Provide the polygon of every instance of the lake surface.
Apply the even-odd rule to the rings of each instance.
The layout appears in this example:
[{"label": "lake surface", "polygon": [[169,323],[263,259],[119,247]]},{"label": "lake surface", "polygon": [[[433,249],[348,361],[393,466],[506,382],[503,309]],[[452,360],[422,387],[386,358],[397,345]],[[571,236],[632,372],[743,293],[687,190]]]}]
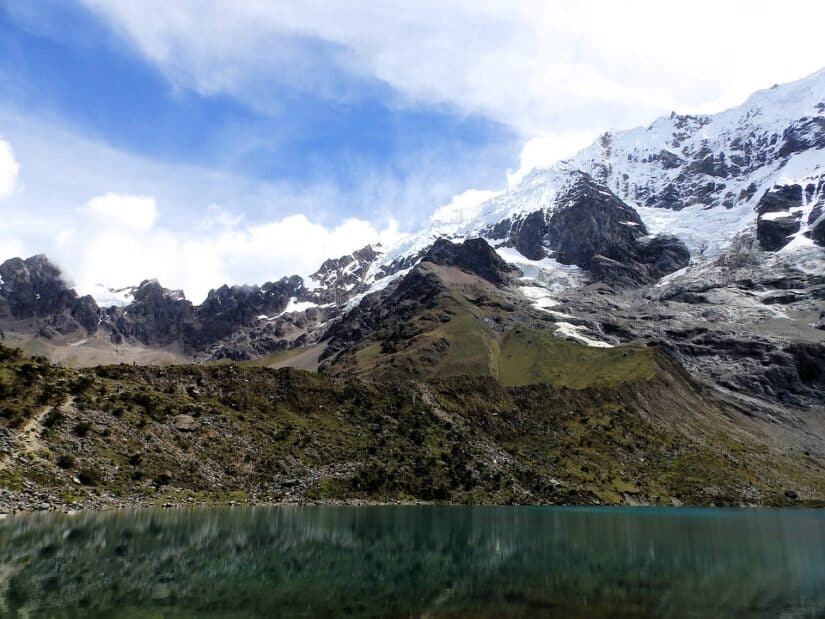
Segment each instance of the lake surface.
[{"label": "lake surface", "polygon": [[781,510],[598,509],[524,507],[315,507],[307,508],[205,509],[23,517],[0,522],[0,617],[392,617],[692,617],[825,617],[825,512]]}]

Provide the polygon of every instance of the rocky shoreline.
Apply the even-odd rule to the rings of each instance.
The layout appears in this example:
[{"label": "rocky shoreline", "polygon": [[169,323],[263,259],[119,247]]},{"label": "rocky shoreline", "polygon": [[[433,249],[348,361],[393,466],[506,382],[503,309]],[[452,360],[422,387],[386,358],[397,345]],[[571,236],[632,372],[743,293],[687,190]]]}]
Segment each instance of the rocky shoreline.
[{"label": "rocky shoreline", "polygon": [[[460,502],[428,501],[412,498],[407,499],[379,500],[357,498],[343,499],[310,499],[304,496],[308,488],[304,487],[287,495],[266,494],[250,497],[223,498],[177,489],[150,497],[136,495],[121,497],[105,491],[87,493],[82,500],[67,501],[46,489],[31,488],[21,492],[13,492],[0,487],[0,519],[37,514],[53,514],[74,515],[79,513],[132,510],[253,507],[364,506],[448,505],[457,506],[468,504]],[[825,499],[811,500],[800,500],[796,491],[788,490],[773,503],[761,504],[744,502],[737,504],[716,503],[686,504],[674,498],[669,505],[653,504],[626,496],[621,504],[625,507],[663,507],[740,508],[745,509],[764,508],[825,509]],[[616,505],[606,504],[595,498],[589,501],[580,503],[563,502],[551,503],[541,502],[509,503],[481,502],[468,505],[503,505],[565,506],[611,507]]]},{"label": "rocky shoreline", "polygon": [[83,512],[97,512],[127,510],[202,508],[213,507],[273,507],[324,506],[380,506],[425,505],[430,503],[418,500],[371,501],[362,499],[342,500],[302,500],[291,498],[280,500],[264,498],[245,500],[220,500],[189,496],[184,491],[178,496],[166,496],[149,500],[144,497],[116,497],[106,493],[92,497],[82,503],[64,501],[59,497],[44,491],[27,493],[12,493],[4,489],[0,489],[0,520],[13,517],[47,513],[73,515]]}]

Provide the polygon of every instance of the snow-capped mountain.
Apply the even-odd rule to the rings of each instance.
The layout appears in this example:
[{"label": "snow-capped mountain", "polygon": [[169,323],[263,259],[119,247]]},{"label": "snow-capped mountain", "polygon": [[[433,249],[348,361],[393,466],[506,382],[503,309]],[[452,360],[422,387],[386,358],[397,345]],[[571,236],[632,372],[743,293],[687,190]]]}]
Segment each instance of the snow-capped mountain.
[{"label": "snow-capped mountain", "polygon": [[[693,264],[719,256],[739,234],[759,232],[765,249],[799,249],[825,242],[824,206],[825,202],[825,69],[801,80],[754,93],[741,105],[714,115],[677,115],[659,118],[649,126],[622,131],[610,131],[571,158],[529,173],[515,186],[490,199],[469,207],[439,209],[426,228],[391,247],[367,247],[349,256],[328,260],[303,283],[304,291],[294,298],[303,310],[313,306],[353,306],[367,294],[384,288],[394,279],[404,274],[438,238],[461,240],[480,236],[500,248],[518,248],[506,254],[510,260],[551,281],[583,266],[561,256],[543,238],[532,251],[517,239],[519,232],[535,229],[537,212],[544,221],[569,204],[572,190],[585,174],[592,180],[593,194],[609,198],[611,193],[638,214],[639,222],[631,215],[624,226],[646,232],[638,237],[665,235],[678,238],[687,246]],[[128,304],[135,289],[112,291],[102,286],[91,293],[101,306]],[[781,243],[769,239],[775,235],[778,228]]]},{"label": "snow-capped mountain", "polygon": [[[475,205],[439,209],[426,228],[391,247],[368,246],[347,256],[328,260],[309,278],[293,276],[258,286],[223,286],[211,292],[199,307],[150,279],[136,287],[112,292],[102,287],[92,296],[79,297],[44,256],[0,264],[0,329],[23,331],[53,341],[85,342],[90,334],[117,344],[177,348],[191,359],[250,358],[328,342],[329,333],[352,312],[341,341],[356,346],[372,337],[370,311],[397,317],[407,314],[389,312],[381,305],[415,298],[395,293],[403,280],[422,278],[417,266],[439,240],[458,242],[481,237],[486,243],[465,245],[464,253],[492,246],[499,257],[520,269],[520,280],[507,279],[502,307],[528,307],[522,315],[549,321],[555,334],[602,348],[632,341],[656,342],[702,378],[735,390],[763,390],[765,397],[810,401],[825,385],[825,300],[825,74],[825,69],[797,82],[754,93],[743,105],[714,115],[662,117],[648,127],[609,132],[570,159],[530,172],[516,186]],[[399,345],[412,331],[383,325]],[[462,264],[475,264],[464,255]]]},{"label": "snow-capped mountain", "polygon": [[[501,222],[519,220],[534,212],[553,213],[583,171],[634,209],[652,234],[668,234],[680,238],[687,246],[694,262],[719,255],[739,233],[756,230],[759,203],[772,188],[799,185],[798,200],[787,208],[799,225],[794,231],[794,247],[811,245],[808,239],[821,221],[825,196],[825,68],[805,79],[752,94],[741,106],[713,115],[696,116],[671,114],[646,127],[604,133],[601,138],[568,160],[561,161],[549,168],[532,170],[517,186],[473,207],[439,211],[426,229],[388,250],[374,266],[372,276],[376,278],[392,264],[405,261],[425,250],[437,238],[463,239],[482,235],[498,245],[510,241],[494,231]],[[781,219],[779,215],[761,215],[761,219],[768,221]]]}]

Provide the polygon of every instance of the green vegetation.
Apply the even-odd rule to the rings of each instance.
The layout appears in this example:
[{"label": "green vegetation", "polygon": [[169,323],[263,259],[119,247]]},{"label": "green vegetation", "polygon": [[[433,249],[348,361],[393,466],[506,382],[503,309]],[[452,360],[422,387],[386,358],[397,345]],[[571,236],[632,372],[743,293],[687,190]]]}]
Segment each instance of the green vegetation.
[{"label": "green vegetation", "polygon": [[653,350],[643,346],[623,346],[612,348],[595,348],[557,338],[551,332],[525,326],[501,333],[488,331],[475,316],[461,313],[427,332],[427,321],[419,320],[423,331],[400,350],[387,353],[378,342],[367,345],[356,353],[358,374],[383,378],[399,378],[409,375],[419,375],[423,377],[492,376],[505,386],[520,386],[545,383],[572,388],[615,385],[653,378],[656,367]]},{"label": "green vegetation", "polygon": [[50,365],[44,357],[25,357],[21,351],[0,346],[0,423],[10,428],[18,428],[25,424],[34,412],[43,406],[60,404],[66,397],[67,375],[66,371]]},{"label": "green vegetation", "polygon": [[[11,453],[0,462],[0,486],[17,492],[44,491],[53,496],[71,496],[77,505],[92,506],[125,500],[147,504],[193,500],[208,503],[327,501],[506,503],[551,503],[822,504],[825,497],[825,475],[816,461],[781,448],[697,386],[654,349],[590,349],[552,340],[541,342],[528,330],[504,339],[497,353],[504,379],[515,363],[528,363],[535,344],[550,349],[563,364],[563,373],[544,365],[552,383],[505,388],[491,377],[456,376],[437,379],[376,382],[360,379],[343,380],[292,369],[276,370],[232,365],[147,367],[120,365],[80,371],[58,368],[0,348],[2,394],[0,428]],[[604,358],[612,360],[606,369],[593,365]],[[459,332],[446,325],[443,337]],[[786,490],[797,492],[797,500],[786,497]]]},{"label": "green vegetation", "polygon": [[646,347],[634,346],[624,346],[612,348],[594,348],[559,339],[547,332],[535,329],[519,328],[504,335],[501,339],[498,365],[499,371],[498,378],[504,385],[515,386],[545,383],[574,388],[615,385],[653,378],[656,368],[653,350]]}]

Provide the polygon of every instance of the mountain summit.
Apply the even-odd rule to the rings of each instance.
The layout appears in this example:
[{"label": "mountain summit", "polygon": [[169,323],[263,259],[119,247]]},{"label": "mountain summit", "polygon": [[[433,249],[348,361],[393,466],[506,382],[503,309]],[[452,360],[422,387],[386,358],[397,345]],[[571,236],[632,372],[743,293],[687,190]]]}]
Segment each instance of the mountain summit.
[{"label": "mountain summit", "polygon": [[[671,115],[643,128],[608,133],[569,160],[529,173],[518,185],[474,207],[440,211],[427,228],[391,247],[370,246],[326,261],[308,279],[293,275],[259,285],[218,287],[199,306],[150,278],[131,288],[81,298],[45,255],[0,264],[0,442],[17,450],[0,465],[0,475],[14,484],[25,475],[37,480],[16,508],[29,508],[42,488],[65,497],[82,491],[86,506],[108,502],[94,485],[117,489],[118,504],[141,504],[165,487],[223,500],[230,489],[254,501],[356,500],[485,502],[821,505],[825,498],[825,434],[822,429],[825,394],[825,70],[801,81],[754,94],[741,106],[710,117]],[[31,436],[46,437],[48,458],[18,447],[31,444]],[[37,355],[27,360],[12,345]]]},{"label": "mountain summit", "polygon": [[[522,323],[588,346],[606,348],[630,342],[649,342],[664,348],[698,378],[728,391],[786,405],[807,405],[822,401],[825,315],[825,69],[802,80],[756,93],[740,106],[714,115],[670,115],[641,128],[610,132],[571,158],[531,172],[516,186],[476,206],[439,213],[424,230],[391,247],[367,246],[347,256],[328,259],[309,279],[293,276],[258,286],[224,286],[212,291],[198,307],[152,279],[126,291],[105,294],[106,307],[73,292],[58,268],[42,256],[6,261],[0,268],[0,324],[7,342],[43,352],[58,360],[79,365],[120,360],[160,361],[270,358],[336,373],[335,359],[353,370],[357,351],[375,343],[380,355],[426,347],[425,366],[438,368],[460,348],[461,335],[436,338],[433,320],[456,326],[456,315],[472,316],[472,328],[464,335],[489,344]],[[487,373],[496,357],[492,352],[485,362],[456,365]],[[409,359],[400,365],[416,375],[424,371]],[[502,308],[498,316],[484,307]]]}]

